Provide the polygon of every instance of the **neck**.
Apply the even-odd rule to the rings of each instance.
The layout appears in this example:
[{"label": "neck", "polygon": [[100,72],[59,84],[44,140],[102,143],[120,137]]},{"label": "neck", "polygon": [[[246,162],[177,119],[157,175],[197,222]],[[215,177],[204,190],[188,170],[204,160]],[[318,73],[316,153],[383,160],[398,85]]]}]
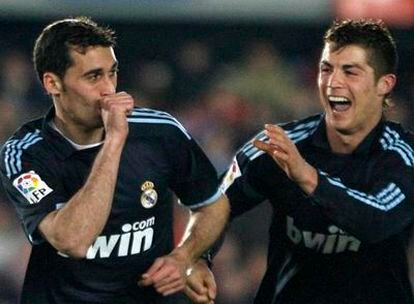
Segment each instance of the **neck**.
[{"label": "neck", "polygon": [[104,127],[97,128],[93,128],[93,129],[71,123],[67,123],[63,120],[56,116],[52,119],[57,129],[66,137],[75,143],[79,145],[88,145],[97,143],[102,142],[104,135]]},{"label": "neck", "polygon": [[383,116],[379,114],[379,116],[375,118],[358,125],[351,128],[341,130],[329,124],[329,122],[325,120],[326,126],[326,132],[328,141],[331,148],[334,153],[347,154],[351,154],[361,143],[378,124]]},{"label": "neck", "polygon": [[327,135],[329,144],[331,148],[334,153],[345,154],[351,154],[362,141],[364,137],[356,136],[352,134],[344,134],[332,129],[327,129]]},{"label": "neck", "polygon": [[361,143],[369,134],[374,128],[364,130],[360,130],[357,132],[351,133],[345,133],[332,128],[327,127],[327,137],[331,148],[334,153],[345,154],[351,154]]}]

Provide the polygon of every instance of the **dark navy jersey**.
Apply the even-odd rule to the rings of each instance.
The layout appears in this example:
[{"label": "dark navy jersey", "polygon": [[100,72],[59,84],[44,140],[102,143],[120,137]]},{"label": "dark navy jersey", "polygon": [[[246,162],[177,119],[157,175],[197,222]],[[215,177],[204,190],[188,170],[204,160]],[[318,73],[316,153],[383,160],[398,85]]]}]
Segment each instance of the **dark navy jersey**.
[{"label": "dark navy jersey", "polygon": [[[324,115],[316,115],[303,120],[281,125],[307,162],[318,170],[318,186],[312,195],[308,196],[283,172],[269,155],[255,148],[250,141],[238,152],[232,165],[223,180],[222,186],[229,197],[233,218],[267,199],[273,207],[273,213],[269,236],[268,261],[267,269],[256,297],[255,303],[348,304],[382,303],[387,304],[414,303],[408,275],[407,250],[409,234],[414,218],[414,168],[413,136],[396,123],[381,121],[352,154],[337,154],[332,152],[327,141]],[[263,132],[255,137],[261,140],[268,140]]]},{"label": "dark navy jersey", "polygon": [[137,107],[128,118],[129,132],[122,154],[112,207],[108,220],[102,232],[88,250],[85,259],[75,260],[56,251],[39,233],[38,225],[47,214],[62,207],[85,183],[94,160],[101,146],[78,150],[50,126],[52,111],[44,118],[30,122],[23,126],[5,144],[1,152],[1,174],[4,187],[18,214],[25,232],[33,246],[23,289],[22,303],[168,303],[156,301],[155,291],[138,288],[137,281],[157,257],[167,254],[173,249],[172,226],[172,192],[176,195],[182,204],[190,208],[197,208],[211,204],[220,196],[216,172],[206,156],[181,124],[168,113]]}]

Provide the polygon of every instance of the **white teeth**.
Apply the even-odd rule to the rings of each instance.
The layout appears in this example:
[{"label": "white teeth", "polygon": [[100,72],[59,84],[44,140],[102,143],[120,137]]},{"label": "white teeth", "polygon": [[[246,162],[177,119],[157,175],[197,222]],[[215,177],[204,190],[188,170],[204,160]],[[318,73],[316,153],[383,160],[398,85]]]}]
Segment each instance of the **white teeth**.
[{"label": "white teeth", "polygon": [[348,99],[344,97],[334,96],[329,96],[328,99],[331,102],[349,102],[349,100]]}]

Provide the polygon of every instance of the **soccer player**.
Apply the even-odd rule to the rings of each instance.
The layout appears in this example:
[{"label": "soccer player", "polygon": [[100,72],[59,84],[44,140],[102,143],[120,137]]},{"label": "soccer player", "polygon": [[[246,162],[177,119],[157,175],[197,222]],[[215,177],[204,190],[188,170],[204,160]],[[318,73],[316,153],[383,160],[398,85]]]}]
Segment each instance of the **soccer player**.
[{"label": "soccer player", "polygon": [[[89,18],[81,17],[56,21],[45,27],[35,43],[33,55],[35,68],[46,92],[52,97],[53,105],[45,117],[26,123],[6,142],[1,152],[1,177],[9,198],[13,202],[26,234],[33,246],[26,275],[21,299],[21,303],[146,303],[181,303],[178,297],[170,296],[184,288],[187,272],[198,257],[220,235],[229,212],[227,199],[221,194],[215,170],[202,151],[182,125],[170,114],[145,108],[135,108],[133,99],[127,92],[117,92],[118,62],[114,54],[115,38],[113,30],[98,25]],[[184,240],[173,250],[172,227],[172,193],[176,194],[183,204],[192,210]]]},{"label": "soccer player", "polygon": [[[267,269],[255,299],[255,303],[345,304],[390,303],[397,304],[414,303],[408,272],[407,253],[408,240],[414,219],[414,137],[399,124],[384,120],[384,109],[396,82],[397,51],[393,38],[382,21],[366,20],[343,20],[334,22],[324,35],[324,45],[319,64],[318,86],[323,113],[292,122],[277,125],[267,124],[264,130],[239,150],[222,184],[231,203],[231,217],[235,217],[268,199],[274,210],[269,236]],[[196,270],[187,287],[189,296],[200,303],[208,297],[198,291],[200,287],[213,286],[203,281],[211,276],[204,267]]]}]

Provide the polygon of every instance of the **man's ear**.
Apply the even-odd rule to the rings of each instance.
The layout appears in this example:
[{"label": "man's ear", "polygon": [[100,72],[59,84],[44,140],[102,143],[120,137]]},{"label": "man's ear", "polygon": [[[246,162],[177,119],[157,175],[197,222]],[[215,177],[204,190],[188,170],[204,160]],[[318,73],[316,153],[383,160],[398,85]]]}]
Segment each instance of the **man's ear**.
[{"label": "man's ear", "polygon": [[61,79],[56,74],[49,72],[47,72],[43,74],[43,85],[48,94],[52,95],[56,95],[61,93],[63,89],[63,85]]},{"label": "man's ear", "polygon": [[381,95],[385,96],[389,94],[393,89],[396,83],[396,75],[394,74],[388,74],[381,76],[379,80],[378,81],[378,94]]}]

